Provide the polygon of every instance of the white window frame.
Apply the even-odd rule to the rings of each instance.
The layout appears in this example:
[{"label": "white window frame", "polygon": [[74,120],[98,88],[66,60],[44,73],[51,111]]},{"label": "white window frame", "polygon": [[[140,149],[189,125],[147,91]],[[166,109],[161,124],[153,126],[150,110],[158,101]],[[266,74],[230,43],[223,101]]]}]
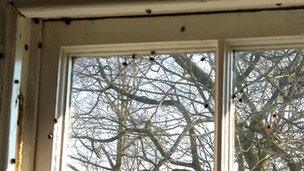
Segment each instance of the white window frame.
[{"label": "white window frame", "polygon": [[[247,38],[239,39],[241,38],[231,39],[226,39],[226,45],[225,49],[227,53],[225,53],[227,61],[226,59],[224,62],[224,75],[227,79],[224,79],[224,86],[223,88],[226,96],[223,100],[223,103],[228,103],[231,105],[225,105],[226,108],[223,109],[223,114],[225,111],[228,117],[225,119],[227,120],[223,119],[224,124],[222,125],[222,129],[224,132],[228,128],[228,135],[222,132],[222,136],[226,141],[222,143],[222,148],[224,152],[227,152],[227,154],[222,155],[224,162],[224,166],[227,166],[229,171],[235,170],[235,155],[234,151],[235,141],[235,122],[234,118],[235,110],[234,105],[235,101],[231,98],[234,93],[233,86],[233,74],[234,70],[233,66],[234,60],[234,51],[239,51],[246,50],[244,51],[265,50],[284,49],[295,48],[299,48],[304,49],[304,36],[283,36],[281,37],[267,37],[251,38]],[[231,144],[227,146],[226,144]]]},{"label": "white window frame", "polygon": [[[64,162],[65,160],[61,158],[65,156],[66,145],[64,142],[68,139],[66,135],[60,133],[67,129],[65,123],[68,123],[68,114],[69,112],[67,106],[65,105],[69,103],[70,99],[69,100],[71,82],[72,58],[77,57],[82,57],[86,56],[95,57],[101,57],[115,55],[120,55],[131,56],[132,54],[143,55],[149,55],[152,51],[156,50],[157,53],[162,54],[170,53],[205,52],[216,52],[217,41],[211,40],[207,40],[203,41],[188,41],[166,42],[141,43],[117,44],[102,45],[84,46],[72,46],[62,47],[61,50],[59,72],[59,85],[57,90],[57,94],[62,94],[56,98],[58,102],[57,107],[56,118],[63,118],[58,120],[58,124],[55,125],[54,132],[55,136],[53,142],[63,142],[58,144],[53,144],[52,148],[58,149],[52,156],[52,160],[53,162],[51,167],[53,171],[60,170],[64,170]],[[54,157],[60,153],[60,158],[59,158]],[[63,114],[63,117],[59,116]]]},{"label": "white window frame", "polygon": [[[26,171],[37,170],[51,170],[51,161],[61,160],[51,154],[61,150],[52,148],[57,138],[62,139],[62,126],[64,121],[56,116],[65,114],[66,94],[68,90],[70,57],[80,55],[92,55],[125,53],[127,51],[132,51],[131,46],[135,51],[145,53],[150,50],[171,49],[202,49],[212,49],[216,51],[216,129],[216,149],[215,166],[216,170],[233,171],[233,157],[234,132],[233,107],[230,96],[232,92],[232,51],[238,49],[248,49],[295,47],[304,47],[304,24],[301,20],[304,15],[304,10],[283,10],[279,11],[272,11],[213,14],[208,14],[143,18],[123,18],[100,20],[74,20],[68,25],[59,20],[40,21],[38,24],[27,19],[23,19],[31,29],[30,46],[29,56],[25,55],[23,61],[31,61],[24,64],[23,71],[29,73],[24,78],[23,88],[26,94],[26,103],[27,107],[25,111],[24,130],[22,137],[25,148],[22,152],[23,156],[22,169]],[[179,32],[182,26],[186,27],[186,32]],[[59,119],[54,124],[54,118]],[[52,134],[54,139],[49,139]]]}]

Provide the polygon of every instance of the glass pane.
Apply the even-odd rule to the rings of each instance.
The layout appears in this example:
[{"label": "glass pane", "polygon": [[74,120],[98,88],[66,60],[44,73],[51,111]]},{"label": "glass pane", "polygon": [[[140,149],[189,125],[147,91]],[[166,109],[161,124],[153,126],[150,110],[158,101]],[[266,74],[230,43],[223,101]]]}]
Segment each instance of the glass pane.
[{"label": "glass pane", "polygon": [[168,54],[162,54],[143,56],[111,56],[99,58],[84,57],[73,59],[73,73],[71,99],[71,111],[70,115],[66,154],[67,160],[63,170],[124,170],[128,171],[151,170],[214,170],[214,116],[215,104],[214,97],[215,63],[214,53],[206,52],[202,53]]},{"label": "glass pane", "polygon": [[300,49],[285,49],[281,50],[238,51],[234,53],[235,61],[234,83],[235,89],[234,97],[236,106],[235,121],[236,134],[235,143],[235,163],[239,171],[248,170],[252,170],[261,171],[265,170],[282,171],[299,171],[304,169],[304,113],[304,93],[303,89],[304,81],[304,51]]}]

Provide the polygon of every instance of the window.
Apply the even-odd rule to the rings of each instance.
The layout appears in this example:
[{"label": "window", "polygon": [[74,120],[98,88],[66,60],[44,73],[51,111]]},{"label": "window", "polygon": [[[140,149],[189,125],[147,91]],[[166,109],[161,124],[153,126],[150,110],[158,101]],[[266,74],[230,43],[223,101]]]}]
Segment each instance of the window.
[{"label": "window", "polygon": [[[65,23],[61,20],[46,20],[38,26],[34,22],[31,27],[42,35],[31,37],[31,47],[38,51],[29,50],[29,72],[26,100],[30,99],[31,111],[24,115],[28,117],[24,134],[36,139],[35,143],[27,139],[23,142],[24,149],[28,149],[23,166],[30,170],[58,171],[63,170],[114,170],[118,168],[122,170],[150,170],[154,168],[161,170],[222,170],[226,171],[245,170],[288,170],[302,169],[302,152],[300,147],[303,142],[302,108],[303,96],[303,63],[302,50],[304,45],[302,13],[297,10],[272,11],[174,16],[159,16],[140,18],[121,18],[78,20]],[[275,150],[273,144],[279,144],[283,152]],[[37,126],[29,127],[37,118]],[[31,80],[31,74],[40,79]],[[250,157],[251,150],[255,150],[254,155]]]},{"label": "window", "polygon": [[239,170],[290,170],[295,171],[304,169],[303,157],[304,153],[303,147],[304,137],[304,116],[303,93],[304,81],[304,51],[301,49],[286,49],[270,50],[238,51],[234,52],[235,64],[234,71],[234,83],[236,111],[235,116],[235,152],[236,161]]},{"label": "window", "polygon": [[73,73],[71,93],[71,113],[69,121],[69,135],[67,140],[66,163],[63,170],[169,170],[179,169],[194,170],[214,170],[214,117],[215,103],[214,99],[215,65],[214,52],[198,53],[156,54],[145,56],[113,56],[97,58],[87,57],[73,58]]}]

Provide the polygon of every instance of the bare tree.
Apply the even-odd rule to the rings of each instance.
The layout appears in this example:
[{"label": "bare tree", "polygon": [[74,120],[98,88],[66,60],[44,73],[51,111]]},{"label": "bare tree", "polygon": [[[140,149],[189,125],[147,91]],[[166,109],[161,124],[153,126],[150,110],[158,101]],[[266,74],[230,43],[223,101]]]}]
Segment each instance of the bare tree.
[{"label": "bare tree", "polygon": [[[215,66],[214,53],[190,53],[188,54],[166,54],[141,57],[121,57],[115,56],[104,58],[78,58],[74,59],[71,101],[71,107],[73,111],[70,118],[70,138],[68,142],[68,163],[67,167],[71,170],[160,170],[214,170],[214,129],[215,97],[214,93],[215,83]],[[235,52],[235,73],[236,128],[236,161],[239,170],[278,170],[282,169],[297,170],[303,169],[303,116],[303,59],[301,50],[282,50],[247,52]]]},{"label": "bare tree", "polygon": [[303,147],[304,143],[303,123],[304,119],[303,110],[304,112],[304,99],[303,95],[304,79],[304,64],[303,51],[296,49],[289,49],[285,50],[272,50],[249,52],[235,52],[237,59],[235,77],[235,90],[238,94],[239,100],[236,105],[236,155],[237,161],[240,171],[245,170],[254,170],[258,171],[269,170],[287,170],[296,171],[304,169],[304,151]]}]

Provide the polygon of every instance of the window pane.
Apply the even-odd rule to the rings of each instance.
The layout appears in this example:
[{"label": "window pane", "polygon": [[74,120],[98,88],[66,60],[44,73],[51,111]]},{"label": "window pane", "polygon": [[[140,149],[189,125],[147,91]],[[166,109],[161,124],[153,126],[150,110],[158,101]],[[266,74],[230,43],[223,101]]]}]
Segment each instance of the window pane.
[{"label": "window pane", "polygon": [[238,170],[265,170],[296,171],[304,169],[304,114],[304,93],[303,89],[304,81],[304,51],[300,49],[286,49],[282,50],[241,51],[234,52],[235,62],[234,82],[235,90],[234,97],[236,106],[235,121],[236,134],[235,138],[235,157]]},{"label": "window pane", "polygon": [[71,107],[66,154],[66,160],[65,170],[164,170],[182,169],[187,170],[214,170],[214,112],[215,108],[214,93],[215,69],[214,53],[165,54],[145,56],[113,56],[98,58],[85,57],[73,59],[73,73],[71,99]]}]

